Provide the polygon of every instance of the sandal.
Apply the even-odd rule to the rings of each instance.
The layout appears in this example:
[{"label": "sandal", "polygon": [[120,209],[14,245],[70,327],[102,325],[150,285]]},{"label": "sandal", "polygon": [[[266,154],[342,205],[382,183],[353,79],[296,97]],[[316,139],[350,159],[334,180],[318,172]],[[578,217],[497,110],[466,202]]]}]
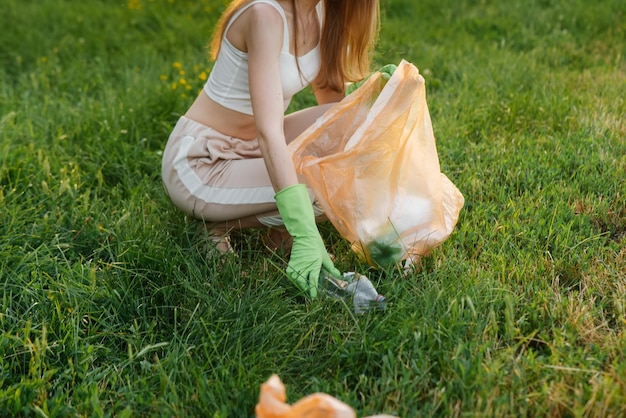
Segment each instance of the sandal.
[{"label": "sandal", "polygon": [[263,239],[263,243],[270,251],[275,252],[281,252],[283,255],[288,256],[290,255],[293,243],[293,237],[283,228],[269,228],[267,233]]}]

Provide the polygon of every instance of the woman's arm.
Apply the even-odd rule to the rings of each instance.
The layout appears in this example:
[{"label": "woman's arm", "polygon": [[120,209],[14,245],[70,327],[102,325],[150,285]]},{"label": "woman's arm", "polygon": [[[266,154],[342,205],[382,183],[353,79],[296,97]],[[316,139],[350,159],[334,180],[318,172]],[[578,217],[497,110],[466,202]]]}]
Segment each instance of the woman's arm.
[{"label": "woman's arm", "polygon": [[287,187],[298,183],[296,172],[287,145],[284,133],[284,104],[281,84],[279,60],[282,47],[283,31],[289,28],[283,28],[282,19],[278,12],[270,5],[260,3],[250,7],[248,18],[247,33],[245,37],[248,55],[250,93],[260,148],[274,188],[277,192]]},{"label": "woman's arm", "polygon": [[283,31],[282,18],[272,6],[260,3],[251,7],[246,40],[248,55],[250,91],[260,147],[273,186],[276,192],[275,198],[278,210],[286,228],[293,238],[293,245],[286,273],[290,280],[299,288],[312,298],[316,298],[319,278],[322,268],[337,278],[342,274],[335,268],[317,228],[313,209],[306,186],[299,184],[292,158],[287,146],[284,130],[284,105],[281,82],[279,60],[282,47]]}]

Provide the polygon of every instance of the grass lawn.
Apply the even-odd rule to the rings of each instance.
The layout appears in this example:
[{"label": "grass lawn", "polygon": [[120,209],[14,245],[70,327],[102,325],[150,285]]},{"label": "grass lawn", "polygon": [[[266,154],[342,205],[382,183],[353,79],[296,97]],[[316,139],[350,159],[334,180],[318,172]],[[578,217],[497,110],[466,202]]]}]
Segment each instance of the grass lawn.
[{"label": "grass lawn", "polygon": [[[260,384],[275,372],[285,382],[290,403],[317,390],[335,396],[364,416],[380,412],[400,416],[626,416],[626,2],[566,0],[383,0],[381,34],[375,65],[407,59],[424,75],[442,170],[464,194],[466,202],[453,235],[423,261],[421,270],[405,278],[398,272],[375,271],[359,260],[329,223],[319,226],[339,269],[365,272],[389,301],[388,310],[354,317],[349,306],[328,300],[305,302],[282,274],[287,261],[263,248],[260,230],[234,236],[238,256],[208,258],[195,225],[172,206],[160,183],[160,159],[169,131],[196,95],[211,68],[206,49],[212,29],[227,0],[3,0],[0,25],[0,416],[176,416],[253,417]],[[292,103],[292,110],[313,103],[307,90]]]}]

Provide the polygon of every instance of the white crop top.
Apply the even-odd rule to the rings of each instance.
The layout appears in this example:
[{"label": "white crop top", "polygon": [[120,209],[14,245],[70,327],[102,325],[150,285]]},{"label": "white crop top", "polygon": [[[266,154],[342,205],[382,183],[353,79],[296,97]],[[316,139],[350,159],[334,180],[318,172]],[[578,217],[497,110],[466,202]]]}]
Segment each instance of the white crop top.
[{"label": "white crop top", "polygon": [[[248,70],[248,54],[235,48],[227,39],[226,35],[231,25],[247,8],[256,3],[266,3],[275,7],[282,16],[284,28],[283,43],[280,58],[280,69],[284,103],[284,110],[288,107],[292,97],[312,82],[318,74],[320,67],[320,60],[319,43],[313,50],[298,58],[301,75],[296,64],[296,57],[289,52],[289,31],[285,13],[281,6],[274,0],[257,0],[249,3],[237,11],[226,26],[218,55],[208,79],[204,87],[204,92],[213,100],[224,107],[249,115],[253,114],[249,87]],[[321,0],[317,7],[318,17],[321,23]]]}]

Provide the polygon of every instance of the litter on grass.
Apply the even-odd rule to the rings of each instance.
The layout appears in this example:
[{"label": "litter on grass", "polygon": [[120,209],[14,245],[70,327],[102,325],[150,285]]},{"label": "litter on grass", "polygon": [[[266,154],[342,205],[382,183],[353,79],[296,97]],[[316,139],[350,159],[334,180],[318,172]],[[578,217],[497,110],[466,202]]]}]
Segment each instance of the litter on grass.
[{"label": "litter on grass", "polygon": [[384,310],[386,307],[385,297],[378,292],[368,278],[361,274],[354,272],[347,272],[343,274],[344,280],[335,278],[323,271],[323,280],[320,281],[321,293],[332,298],[341,299],[353,302],[354,312],[359,315],[374,309],[379,309]]},{"label": "litter on grass", "polygon": [[[315,393],[302,398],[292,405],[286,404],[286,389],[280,378],[274,374],[265,382],[261,384],[259,400],[255,408],[255,418],[356,418],[356,413],[350,406],[327,394],[323,393]],[[399,418],[388,415],[376,415],[364,418]]]}]

